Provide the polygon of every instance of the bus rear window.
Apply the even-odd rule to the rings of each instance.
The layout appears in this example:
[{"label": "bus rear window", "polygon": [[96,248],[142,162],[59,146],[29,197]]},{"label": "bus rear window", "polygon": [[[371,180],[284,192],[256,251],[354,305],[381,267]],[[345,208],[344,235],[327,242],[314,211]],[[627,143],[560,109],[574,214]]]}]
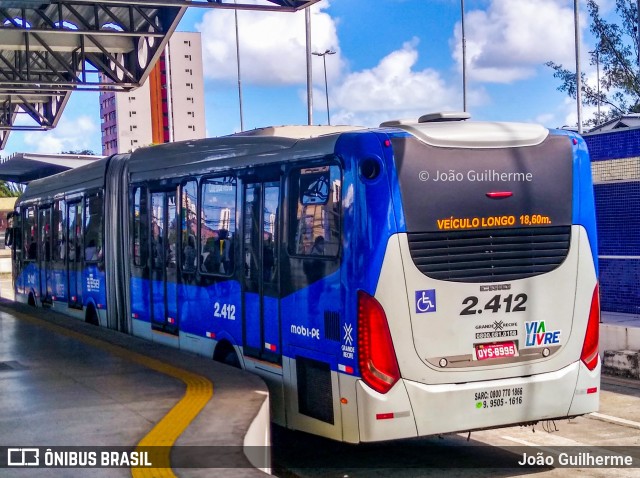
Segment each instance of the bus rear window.
[{"label": "bus rear window", "polygon": [[571,225],[572,216],[572,145],[569,137],[551,135],[539,145],[514,148],[446,148],[430,146],[414,138],[393,138],[395,159],[399,173],[401,194],[408,232],[427,232]]}]

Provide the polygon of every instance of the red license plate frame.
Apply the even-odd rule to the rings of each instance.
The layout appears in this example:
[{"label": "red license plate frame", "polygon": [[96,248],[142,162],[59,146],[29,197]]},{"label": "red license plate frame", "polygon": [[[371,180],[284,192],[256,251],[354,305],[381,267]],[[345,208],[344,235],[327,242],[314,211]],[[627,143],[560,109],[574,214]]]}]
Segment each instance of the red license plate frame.
[{"label": "red license plate frame", "polygon": [[488,344],[477,344],[475,347],[475,356],[476,360],[491,360],[517,357],[518,355],[517,344],[513,341],[507,341],[509,342],[504,342]]}]

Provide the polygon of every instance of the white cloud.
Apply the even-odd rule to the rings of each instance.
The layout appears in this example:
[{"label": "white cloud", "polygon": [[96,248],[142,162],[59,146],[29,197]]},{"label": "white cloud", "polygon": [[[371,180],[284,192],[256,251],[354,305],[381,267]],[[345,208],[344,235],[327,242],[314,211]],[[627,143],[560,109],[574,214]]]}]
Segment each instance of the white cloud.
[{"label": "white cloud", "polygon": [[330,109],[337,111],[332,116],[332,123],[341,124],[357,124],[365,126],[374,126],[385,120],[404,118],[416,118],[428,112],[461,109],[461,96],[459,90],[451,85],[436,71],[432,69],[417,71],[413,69],[418,58],[417,39],[413,39],[385,57],[374,68],[348,74],[330,96]]},{"label": "white cloud", "polygon": [[[241,75],[243,83],[263,85],[287,85],[306,83],[306,40],[305,15],[302,11],[294,13],[239,10],[238,17],[241,64]],[[213,9],[204,14],[202,22],[195,26],[202,34],[204,70],[205,77],[218,80],[237,81],[237,73],[234,12],[226,9]],[[328,49],[335,50],[336,54],[327,59],[327,75],[329,80],[339,77],[343,67],[334,19],[322,11],[330,5],[326,1],[315,4],[311,9],[312,51],[324,52]],[[312,56],[314,80],[319,81],[324,78],[322,60]]]},{"label": "white cloud", "polygon": [[[561,110],[564,114],[563,121],[564,119],[563,125],[576,126],[577,124],[577,108],[575,99],[570,98],[566,98],[561,106]],[[583,105],[581,113],[583,125],[588,120],[594,118],[597,112],[597,106],[587,105]],[[604,113],[611,109],[605,105],[601,105],[601,112]],[[584,131],[587,131],[593,127],[592,126],[584,127]]]},{"label": "white cloud", "polygon": [[[323,11],[329,4],[325,0],[312,7],[312,51],[335,50],[337,54],[326,57],[330,108],[332,124],[356,124],[373,127],[383,121],[403,117],[416,118],[425,113],[440,110],[460,110],[462,106],[460,88],[451,86],[435,69],[414,70],[418,57],[418,40],[414,39],[380,60],[376,67],[356,72],[347,72],[346,62],[342,57],[336,30],[336,21]],[[294,14],[239,11],[239,19],[242,84],[267,85],[304,85],[306,81],[305,46],[305,21],[303,12]],[[208,78],[232,82],[237,80],[235,40],[235,25],[232,11],[213,10],[204,14],[203,21],[197,27],[202,33],[205,74]],[[319,124],[326,123],[326,105],[323,64],[322,59],[312,56],[314,85],[314,123]],[[299,91],[301,105],[306,101],[306,92]],[[484,92],[474,95],[478,102],[483,102]]]},{"label": "white cloud", "polygon": [[[93,149],[95,144],[95,138],[100,136],[100,130],[93,117],[83,115],[74,118],[63,116],[55,129],[46,132],[40,131],[36,131],[25,133],[24,138],[24,144],[30,148],[29,152],[52,154],[73,150]],[[94,151],[94,153],[101,154],[101,151]]]},{"label": "white cloud", "polygon": [[[568,65],[574,61],[574,16],[572,3],[565,0],[493,0],[486,11],[476,10],[467,13],[465,19],[465,31],[467,51],[467,73],[470,79],[477,81],[507,83],[528,78],[535,74],[536,69],[549,60]],[[460,27],[458,23],[452,44],[453,55],[460,69],[462,60]],[[581,16],[581,25],[586,25],[585,14]]]},{"label": "white cloud", "polygon": [[[567,96],[551,110],[540,114],[533,119],[534,122],[538,123],[550,128],[561,128],[565,126],[575,128],[577,125],[577,109],[576,100]],[[583,124],[588,120],[594,117],[597,111],[597,106],[583,105],[581,113]],[[601,105],[601,112],[607,111],[608,107]],[[589,130],[592,126],[582,126],[585,132]]]}]

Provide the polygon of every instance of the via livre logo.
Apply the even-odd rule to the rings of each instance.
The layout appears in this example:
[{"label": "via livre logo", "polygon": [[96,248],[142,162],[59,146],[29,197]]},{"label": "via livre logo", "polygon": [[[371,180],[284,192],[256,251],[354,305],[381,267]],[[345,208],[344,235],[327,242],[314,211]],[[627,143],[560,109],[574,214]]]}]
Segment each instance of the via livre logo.
[{"label": "via livre logo", "polygon": [[545,320],[539,321],[525,322],[526,336],[526,346],[528,347],[544,345],[555,345],[560,343],[561,330],[547,331],[546,329]]}]

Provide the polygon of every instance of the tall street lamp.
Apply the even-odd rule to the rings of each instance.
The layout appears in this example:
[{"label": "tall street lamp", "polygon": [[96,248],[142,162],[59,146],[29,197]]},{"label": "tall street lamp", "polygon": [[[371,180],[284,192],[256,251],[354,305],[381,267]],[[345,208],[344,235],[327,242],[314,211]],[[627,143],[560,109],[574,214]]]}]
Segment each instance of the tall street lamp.
[{"label": "tall street lamp", "polygon": [[[242,89],[241,74],[240,51],[239,39],[238,16],[238,10],[234,8],[235,22],[235,29],[236,49],[237,71],[238,90],[239,106],[240,126],[240,130],[244,132],[243,109]],[[236,1],[234,0],[234,4]]]},{"label": "tall street lamp", "polygon": [[312,54],[323,58],[324,69],[325,89],[326,98],[327,116],[328,125],[330,125],[330,113],[329,109],[328,88],[327,80],[326,59],[326,55],[332,55],[337,52],[327,49],[324,53],[314,52]]},{"label": "tall street lamp", "polygon": [[461,21],[462,53],[462,69],[463,91],[463,111],[466,112],[467,110],[467,94],[466,71],[466,47],[465,24],[465,11],[464,0],[461,0]]},{"label": "tall street lamp", "polygon": [[574,11],[575,45],[576,78],[576,99],[577,107],[578,133],[583,134],[582,121],[582,86],[581,79],[580,56],[580,38],[579,15],[579,0],[574,0]]},{"label": "tall street lamp", "polygon": [[313,98],[312,75],[311,41],[311,20],[310,7],[305,8],[306,51],[305,60],[306,58],[307,80],[307,103],[308,125],[313,125]]}]

